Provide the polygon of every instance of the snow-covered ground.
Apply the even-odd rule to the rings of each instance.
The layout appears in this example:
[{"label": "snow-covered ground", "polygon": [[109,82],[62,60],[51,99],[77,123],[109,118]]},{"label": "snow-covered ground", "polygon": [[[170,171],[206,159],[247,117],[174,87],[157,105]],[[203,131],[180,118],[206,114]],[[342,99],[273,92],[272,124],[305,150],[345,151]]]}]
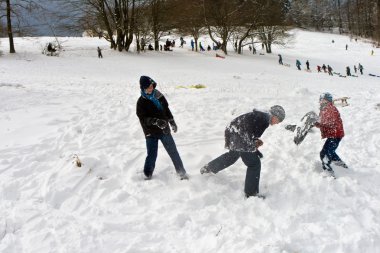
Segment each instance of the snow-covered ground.
[{"label": "snow-covered ground", "polygon": [[[41,55],[42,46],[52,38],[15,38],[17,54],[9,55],[7,40],[1,38],[0,77],[0,253],[39,252],[105,252],[191,252],[340,253],[380,253],[380,78],[368,76],[369,72],[380,76],[380,49],[371,57],[371,45],[342,36],[294,30],[294,43],[287,48],[275,48],[272,55],[251,55],[247,49],[243,55],[230,54],[226,59],[216,58],[214,52],[196,53],[189,50],[189,40],[184,49],[175,48],[173,52],[120,53],[108,49],[108,42],[94,38],[61,38],[65,50],[57,58]],[[241,161],[216,175],[200,175],[199,170],[203,165],[224,152],[224,128],[234,118],[255,108],[266,109],[275,104],[280,104],[286,109],[287,117],[281,124],[268,128],[262,137],[264,141],[260,190],[267,199],[244,198],[243,189],[246,168]],[[135,113],[136,102],[139,96],[139,75],[148,75],[158,82],[158,89],[166,95],[179,128],[174,138],[191,180],[180,181],[166,152],[160,144],[155,174],[151,181],[144,181],[142,169],[146,154],[144,136]],[[318,153],[324,143],[318,131],[311,132],[300,146],[293,144],[293,134],[283,128],[287,124],[297,123],[306,112],[318,109],[319,94],[328,91],[336,97],[348,96],[350,105],[339,109],[344,123],[346,135],[337,151],[351,169],[335,168],[337,180],[323,176]],[[336,72],[345,73],[345,67],[360,63],[364,66],[364,76],[343,78],[316,72],[316,64],[330,64]],[[304,69],[306,60],[311,62],[312,73],[295,70],[295,59],[300,59]],[[279,52],[291,67],[280,66],[277,61]],[[178,88],[202,83],[206,89]],[[72,162],[77,154],[84,165],[79,168]],[[96,46],[103,48],[103,59],[97,59]],[[206,38],[202,38],[203,45],[207,46]]]}]

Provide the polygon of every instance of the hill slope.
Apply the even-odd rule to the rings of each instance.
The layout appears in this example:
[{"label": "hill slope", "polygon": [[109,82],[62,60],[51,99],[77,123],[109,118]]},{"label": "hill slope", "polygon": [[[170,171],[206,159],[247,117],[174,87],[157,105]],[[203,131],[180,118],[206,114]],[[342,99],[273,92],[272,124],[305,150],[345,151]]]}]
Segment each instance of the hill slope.
[{"label": "hill slope", "polygon": [[[175,48],[174,52],[149,52],[139,55],[111,51],[104,40],[88,38],[62,38],[65,50],[56,58],[40,54],[42,46],[51,38],[16,38],[17,55],[5,55],[0,58],[0,252],[279,252],[284,253],[307,252],[361,252],[374,253],[380,251],[380,162],[378,155],[380,144],[380,79],[366,75],[371,72],[380,75],[380,50],[370,57],[371,47],[366,43],[350,41],[346,36],[295,31],[294,44],[288,48],[275,48],[273,55],[252,55],[247,52],[241,56],[232,54],[225,59],[216,58],[213,52],[195,53],[188,49]],[[241,161],[216,175],[200,175],[198,169],[224,151],[224,128],[234,118],[255,108],[266,109],[275,104],[280,104],[286,109],[287,117],[282,124],[268,128],[262,137],[264,141],[260,190],[268,199],[244,198],[243,191],[245,168]],[[170,159],[160,144],[154,179],[144,182],[142,169],[146,154],[144,137],[134,110],[139,94],[139,75],[148,75],[158,82],[158,88],[167,98],[179,128],[174,138],[185,166],[190,176],[190,181],[179,181]],[[297,122],[308,110],[318,111],[319,93],[330,91],[335,97],[350,96],[350,106],[339,108],[344,123],[346,135],[337,151],[351,169],[336,168],[337,180],[322,176],[319,153],[323,144],[318,131],[311,132],[300,146],[294,146],[292,133],[284,129],[284,125]],[[343,78],[315,72],[317,64],[329,64],[338,72],[344,73],[345,67],[360,63],[364,64],[365,76]],[[295,59],[310,60],[312,72],[299,71],[294,67]],[[282,53],[285,63],[292,64],[290,68],[277,65],[277,53]],[[73,155],[78,155],[84,165],[79,168],[74,165]],[[103,59],[96,59],[96,46],[103,47]],[[178,88],[202,83],[206,89]],[[6,40],[2,40],[2,52],[7,50]]]}]

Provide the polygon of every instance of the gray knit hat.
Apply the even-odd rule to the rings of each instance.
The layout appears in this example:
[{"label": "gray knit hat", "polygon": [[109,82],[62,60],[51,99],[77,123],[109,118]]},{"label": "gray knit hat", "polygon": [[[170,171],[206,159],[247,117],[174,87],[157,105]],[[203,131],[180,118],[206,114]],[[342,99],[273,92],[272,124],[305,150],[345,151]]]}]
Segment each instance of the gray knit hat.
[{"label": "gray knit hat", "polygon": [[281,123],[285,118],[285,111],[282,106],[278,105],[275,105],[271,107],[269,112],[270,112],[271,115],[277,117]]}]

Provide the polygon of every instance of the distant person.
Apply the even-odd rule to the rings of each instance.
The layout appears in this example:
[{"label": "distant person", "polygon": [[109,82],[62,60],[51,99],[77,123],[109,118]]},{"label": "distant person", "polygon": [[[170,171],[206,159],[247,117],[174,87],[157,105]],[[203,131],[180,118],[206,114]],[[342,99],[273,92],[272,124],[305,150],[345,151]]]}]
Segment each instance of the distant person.
[{"label": "distant person", "polygon": [[160,51],[164,50],[163,49],[163,47],[161,43],[160,45]]},{"label": "distant person", "polygon": [[346,44],[345,48],[346,46],[346,51],[348,49],[348,45]]},{"label": "distant person", "polygon": [[[171,49],[169,48],[173,45],[172,44],[169,40],[170,39],[167,39],[165,44],[167,49]],[[166,50],[164,51],[168,51],[170,50]]]},{"label": "distant person", "polygon": [[183,37],[180,37],[180,47],[183,48],[184,43],[185,45],[185,39],[184,41]]},{"label": "distant person", "polygon": [[235,41],[234,48],[235,48],[235,52],[237,52],[237,50],[238,44],[237,46],[237,41]]},{"label": "distant person", "polygon": [[354,65],[354,69],[355,75],[357,73],[357,69],[356,65]]},{"label": "distant person", "polygon": [[319,64],[317,67],[317,71],[320,72],[321,72],[321,66]]},{"label": "distant person", "polygon": [[296,67],[299,69],[297,70],[301,70],[301,63],[297,58],[296,63]]},{"label": "distant person", "polygon": [[211,51],[211,46],[209,45],[208,44],[207,51]]},{"label": "distant person", "polygon": [[249,45],[249,51],[252,51],[252,47],[253,46]]},{"label": "distant person", "polygon": [[306,62],[307,70],[309,70],[310,72],[310,67],[308,59]]},{"label": "distant person", "polygon": [[174,39],[171,43],[171,46],[174,47],[175,47],[175,41]]},{"label": "distant person", "polygon": [[56,48],[54,47],[52,43],[48,43],[47,50],[49,52],[52,54],[56,52]]},{"label": "distant person", "polygon": [[154,49],[152,45],[150,43],[148,46],[148,50],[151,51],[155,50]]},{"label": "distant person", "polygon": [[327,68],[325,64],[324,65],[323,63],[322,68],[325,73],[327,72]]},{"label": "distant person", "polygon": [[279,58],[278,62],[279,62],[280,65],[283,65],[282,55],[280,54],[278,54]]},{"label": "distant person", "polygon": [[193,39],[191,39],[191,46],[193,52],[194,50],[194,46],[195,44]]},{"label": "distant person", "polygon": [[327,66],[328,74],[332,76],[333,76],[332,70],[333,71],[332,67],[329,65]]},{"label": "distant person", "polygon": [[236,163],[240,157],[246,166],[247,166],[244,191],[247,198],[251,196],[261,198],[265,198],[265,196],[259,194],[259,187],[261,167],[261,163],[260,159],[263,157],[258,148],[263,145],[263,141],[260,138],[266,129],[271,125],[277,124],[283,121],[285,117],[285,111],[280,105],[275,105],[270,108],[269,112],[264,112],[256,110],[239,116],[233,120],[225,130],[225,148],[229,150],[200,169],[200,174],[209,173],[217,173]]},{"label": "distant person", "polygon": [[341,159],[336,153],[336,149],[338,148],[340,142],[344,136],[344,132],[343,123],[339,112],[333,103],[333,96],[329,93],[323,93],[320,97],[319,101],[320,105],[319,121],[314,125],[320,129],[322,139],[328,138],[327,139],[320,153],[320,157],[322,164],[323,169],[333,177],[335,177],[334,172],[331,166],[332,161],[336,165],[345,168],[349,168]]},{"label": "distant person", "polygon": [[262,50],[264,50],[264,43],[262,43]]},{"label": "distant person", "polygon": [[139,119],[145,138],[147,153],[143,170],[146,180],[150,180],[152,178],[156,163],[158,148],[158,142],[161,141],[173,163],[178,176],[182,180],[187,180],[188,176],[184,167],[173,138],[171,134],[171,128],[175,134],[178,129],[166,99],[162,93],[155,88],[157,84],[154,80],[147,76],[140,76],[140,91],[141,95],[137,102],[136,113]]},{"label": "distant person", "polygon": [[375,55],[374,54],[374,50],[371,50],[371,56]]},{"label": "distant person", "polygon": [[164,51],[172,51],[174,50],[170,49],[170,46],[167,46],[165,43],[164,45]]},{"label": "distant person", "polygon": [[200,51],[205,51],[205,49],[203,47],[201,42],[199,42],[199,47]]},{"label": "distant person", "polygon": [[145,51],[146,43],[144,38],[141,38],[141,49],[144,53]]},{"label": "distant person", "polygon": [[359,72],[360,70],[361,75],[363,75],[363,69],[364,69],[362,65],[359,63],[358,66]]},{"label": "distant person", "polygon": [[346,68],[346,72],[347,76],[351,76],[350,68],[348,65]]},{"label": "distant person", "polygon": [[101,47],[97,47],[98,57],[99,58],[103,58],[101,49],[99,48]]}]

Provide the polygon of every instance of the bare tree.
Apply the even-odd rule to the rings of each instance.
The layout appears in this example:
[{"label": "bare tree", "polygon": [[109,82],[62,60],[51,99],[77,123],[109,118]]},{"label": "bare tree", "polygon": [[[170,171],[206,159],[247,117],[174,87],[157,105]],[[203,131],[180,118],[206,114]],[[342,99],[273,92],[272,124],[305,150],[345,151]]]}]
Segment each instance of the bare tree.
[{"label": "bare tree", "polygon": [[376,30],[377,38],[378,46],[380,46],[380,0],[377,0],[377,21]]},{"label": "bare tree", "polygon": [[187,34],[191,35],[194,39],[195,43],[195,50],[198,51],[198,40],[201,34],[204,30],[204,17],[203,0],[199,0],[187,1],[185,2],[181,0],[173,0],[171,4],[172,4],[172,10],[175,10],[175,13],[172,13],[172,16],[175,17],[173,21],[173,26],[178,28],[179,32],[187,35]]},{"label": "bare tree", "polygon": [[6,18],[6,25],[7,33],[9,40],[9,53],[16,53],[14,42],[14,27],[18,27],[18,33],[20,34],[28,29],[30,30],[30,27],[21,27],[21,22],[23,19],[23,13],[29,13],[33,10],[37,10],[42,8],[38,1],[30,0],[2,0],[0,3],[0,18]]},{"label": "bare tree", "polygon": [[206,28],[207,28],[209,35],[213,42],[227,54],[227,44],[232,34],[239,25],[239,18],[240,12],[244,6],[244,1],[234,0],[203,0],[204,15]]}]

